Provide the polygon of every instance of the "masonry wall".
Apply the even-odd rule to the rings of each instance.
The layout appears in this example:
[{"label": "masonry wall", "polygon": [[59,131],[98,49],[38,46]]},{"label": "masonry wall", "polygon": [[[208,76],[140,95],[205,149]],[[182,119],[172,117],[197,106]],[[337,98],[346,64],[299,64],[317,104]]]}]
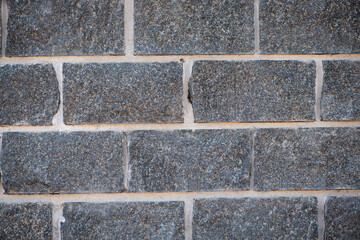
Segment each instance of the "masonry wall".
[{"label": "masonry wall", "polygon": [[2,21],[0,71],[0,162],[1,178],[0,201],[0,239],[311,239],[360,239],[360,2],[356,0],[320,0],[300,1],[278,0],[88,0],[72,1],[2,0],[1,11]]}]

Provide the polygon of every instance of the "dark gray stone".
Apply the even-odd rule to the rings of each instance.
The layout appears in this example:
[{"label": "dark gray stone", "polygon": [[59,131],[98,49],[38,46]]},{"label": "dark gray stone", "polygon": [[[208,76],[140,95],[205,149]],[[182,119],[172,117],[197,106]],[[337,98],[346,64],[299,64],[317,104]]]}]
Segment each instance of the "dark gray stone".
[{"label": "dark gray stone", "polygon": [[179,0],[175,1],[161,0],[136,0],[134,3],[135,10],[134,41],[134,53],[140,55],[155,54],[159,55],[164,54],[221,54],[254,53],[254,4],[252,0],[209,0],[205,1],[197,0]]},{"label": "dark gray stone", "polygon": [[360,189],[360,128],[311,128],[307,129],[261,129],[255,131],[254,149],[255,155],[255,166],[254,181],[256,190],[302,190],[325,189]]},{"label": "dark gray stone", "polygon": [[318,0],[300,1],[278,0],[260,0],[260,52],[265,54],[310,53],[360,53],[360,25],[359,21],[360,15],[360,1],[356,0]]},{"label": "dark gray stone", "polygon": [[317,200],[314,196],[310,198],[278,198],[258,199],[254,198],[232,199],[210,199],[196,200],[194,204],[193,237],[194,240],[201,239],[211,239],[215,240],[230,239],[317,239]]},{"label": "dark gray stone", "polygon": [[129,146],[130,158],[129,163],[130,175],[128,191],[135,192],[192,191],[238,190],[249,189],[250,155],[250,134],[249,130],[178,130],[174,131],[137,131],[130,134],[129,141]]},{"label": "dark gray stone", "polygon": [[323,63],[324,69],[324,81],[322,90],[321,115],[323,120],[360,120],[360,61],[326,61]]},{"label": "dark gray stone", "polygon": [[68,1],[60,0],[14,0],[8,1],[9,7],[8,31],[7,38],[6,55],[9,56],[72,55],[91,55],[124,54],[124,11],[123,0],[109,0],[105,1],[99,0],[72,0]]},{"label": "dark gray stone", "polygon": [[360,239],[360,197],[331,197],[326,201],[325,210],[325,239],[339,239],[356,240]]},{"label": "dark gray stone", "polygon": [[64,214],[65,222],[61,224],[61,229],[63,240],[83,239],[92,239],[160,239],[184,239],[184,230],[185,226],[184,219],[184,202],[129,202],[127,203],[65,203]]},{"label": "dark gray stone", "polygon": [[120,192],[124,190],[123,179],[123,171],[122,134],[114,132],[73,132],[15,133],[12,132],[3,134],[1,163],[2,181],[6,194],[21,193],[69,193]]},{"label": "dark gray stone", "polygon": [[51,64],[47,64],[43,65],[39,64],[33,65],[6,65],[0,67],[0,125],[51,125],[53,117],[56,113],[58,109],[60,100],[57,80],[55,70]]},{"label": "dark gray stone", "polygon": [[34,203],[12,204],[0,203],[0,239],[5,240],[52,240],[52,212],[50,204]]},{"label": "dark gray stone", "polygon": [[244,62],[222,61],[198,61],[194,63],[192,76],[190,81],[191,97],[196,122],[245,122],[268,121],[313,121],[315,117],[314,109],[315,101],[315,64],[296,61],[256,61]]},{"label": "dark gray stone", "polygon": [[66,124],[110,123],[135,123],[158,122],[183,122],[182,105],[182,67],[181,63],[174,63],[109,63],[103,64],[99,63],[87,64],[64,64],[64,120]]}]

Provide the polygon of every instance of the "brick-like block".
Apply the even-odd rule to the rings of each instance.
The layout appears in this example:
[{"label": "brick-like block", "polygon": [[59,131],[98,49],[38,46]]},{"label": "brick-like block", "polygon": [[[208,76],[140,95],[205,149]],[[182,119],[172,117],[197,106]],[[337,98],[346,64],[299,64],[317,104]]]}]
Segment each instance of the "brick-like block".
[{"label": "brick-like block", "polygon": [[356,240],[360,239],[360,197],[331,197],[326,201],[325,208],[325,239],[339,239]]},{"label": "brick-like block", "polygon": [[129,202],[127,203],[65,203],[63,214],[65,222],[61,224],[61,229],[63,240],[82,239],[95,239],[164,239],[184,239],[184,230],[185,226],[184,219],[184,202]]},{"label": "brick-like block", "polygon": [[130,134],[129,141],[129,150],[130,154],[129,167],[129,183],[128,191],[135,192],[196,191],[235,190],[249,189],[250,155],[250,134],[249,130],[178,130],[174,131],[137,131]]},{"label": "brick-like block", "polygon": [[315,101],[315,64],[312,62],[307,63],[298,61],[250,61],[246,62],[224,61],[198,61],[194,63],[193,70],[190,82],[190,90],[196,122],[245,122],[268,121],[312,121],[315,117],[314,109]]},{"label": "brick-like block", "polygon": [[[323,120],[360,120],[360,61],[323,61],[324,73],[324,79],[322,91],[321,110],[321,116]],[[360,11],[359,16],[360,18]]]},{"label": "brick-like block", "polygon": [[8,2],[9,6],[9,17],[7,25],[8,29],[6,51],[6,56],[37,56],[46,55],[50,56],[57,55],[93,55],[124,54],[124,11],[123,0],[82,0],[78,1],[72,0],[68,1],[58,0],[13,0]]},{"label": "brick-like block", "polygon": [[359,28],[360,6],[360,1],[356,0],[316,0],[300,1],[278,0],[260,0],[260,52],[267,54],[287,54],[328,53],[360,53],[360,32]]},{"label": "brick-like block", "polygon": [[302,190],[325,189],[360,189],[360,128],[306,128],[304,129],[261,129],[255,131],[254,148],[255,159],[254,180],[256,190]]},{"label": "brick-like block", "polygon": [[34,203],[12,204],[0,203],[0,239],[5,240],[52,240],[52,212],[50,204]]},{"label": "brick-like block", "polygon": [[22,193],[67,193],[120,192],[124,190],[123,179],[123,169],[122,134],[114,132],[73,132],[69,133],[61,132],[27,133],[4,133],[2,143],[2,155],[0,160],[3,185],[7,194]]},{"label": "brick-like block", "polygon": [[309,198],[278,198],[258,199],[254,198],[232,199],[209,199],[195,200],[194,206],[193,233],[193,239],[211,239],[215,240],[228,239],[317,239],[317,199],[313,197]]},{"label": "brick-like block", "polygon": [[134,42],[134,50],[135,54],[142,55],[154,54],[158,55],[165,54],[221,54],[254,53],[254,4],[252,0],[218,0],[204,1],[182,0],[173,1],[163,0],[136,0],[134,4],[135,9]]},{"label": "brick-like block", "polygon": [[64,64],[64,120],[66,124],[116,123],[136,123],[159,122],[183,122],[182,105],[182,64],[173,62],[171,63],[107,63],[103,64],[99,63],[83,64]]},{"label": "brick-like block", "polygon": [[59,95],[58,84],[55,71],[51,64],[36,64],[34,65],[5,65],[0,67],[0,125],[51,125],[53,117],[56,113],[58,109],[60,99]]}]

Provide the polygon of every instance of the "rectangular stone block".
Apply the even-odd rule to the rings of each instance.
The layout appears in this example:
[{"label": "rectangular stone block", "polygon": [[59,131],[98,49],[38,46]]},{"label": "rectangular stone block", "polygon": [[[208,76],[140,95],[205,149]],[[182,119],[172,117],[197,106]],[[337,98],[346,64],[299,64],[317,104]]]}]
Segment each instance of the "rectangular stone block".
[{"label": "rectangular stone block", "polygon": [[193,240],[202,239],[211,239],[215,240],[230,239],[317,239],[317,200],[314,196],[310,198],[272,198],[258,199],[254,198],[232,199],[206,199],[196,200],[194,204],[193,235]]},{"label": "rectangular stone block", "polygon": [[63,214],[65,222],[61,223],[61,227],[62,239],[66,240],[79,239],[158,239],[185,239],[184,234],[185,223],[184,222],[184,202],[124,202],[122,203],[65,203]]},{"label": "rectangular stone block", "polygon": [[2,141],[2,155],[0,160],[3,186],[6,194],[25,193],[84,193],[107,192],[121,192],[124,190],[123,177],[123,169],[122,134],[114,132],[54,132],[32,133],[22,133],[11,132],[4,133]]},{"label": "rectangular stone block", "polygon": [[196,61],[193,66],[193,70],[190,82],[190,92],[193,105],[195,120],[197,122],[246,122],[269,121],[313,121],[315,117],[314,109],[315,101],[315,64],[312,62],[288,61],[248,61],[244,62],[226,61]]},{"label": "rectangular stone block", "polygon": [[64,64],[64,120],[66,124],[121,123],[139,123],[162,122],[183,122],[182,103],[182,67],[181,63],[172,62],[170,63],[100,63],[78,64]]},{"label": "rectangular stone block", "polygon": [[306,190],[329,189],[360,189],[360,128],[305,128],[303,129],[260,129],[255,131],[254,149],[255,159],[254,179],[255,189],[264,191],[277,190]]},{"label": "rectangular stone block", "polygon": [[51,64],[45,64],[23,65],[15,64],[13,65],[8,65],[0,66],[0,125],[51,125],[53,117],[56,113],[58,109],[60,100],[59,95],[58,83],[55,71]]},{"label": "rectangular stone block", "polygon": [[58,0],[33,0],[21,1],[18,0],[14,1],[8,1],[9,16],[7,26],[6,56],[37,56],[46,55],[50,56],[59,55],[97,55],[124,54],[124,0],[84,0],[76,1],[72,0],[68,1]]},{"label": "rectangular stone block", "polygon": [[324,78],[322,90],[321,113],[322,120],[360,120],[360,61],[323,61],[324,74]]},{"label": "rectangular stone block", "polygon": [[176,191],[204,191],[227,190],[238,190],[249,189],[250,157],[250,134],[249,130],[178,130],[176,131],[138,131],[130,133],[129,142],[129,151],[130,155],[129,166],[128,192],[153,192]]},{"label": "rectangular stone block", "polygon": [[38,203],[24,203],[20,204],[8,203],[0,203],[0,239],[5,240],[11,240],[15,239],[24,240],[52,240],[52,212],[50,204]]},{"label": "rectangular stone block", "polygon": [[260,52],[266,54],[301,54],[324,53],[360,53],[359,22],[358,23],[359,15],[360,1],[356,0],[318,0],[300,1],[278,0],[260,0],[260,12],[259,16],[260,24]]},{"label": "rectangular stone block", "polygon": [[325,239],[334,239],[332,240],[340,239],[355,240],[360,238],[360,197],[329,197],[326,202],[325,207]]},{"label": "rectangular stone block", "polygon": [[216,0],[206,1],[180,0],[176,1],[160,0],[138,0],[134,2],[134,52],[138,55],[148,55],[153,54],[157,55],[168,54],[221,54],[254,53],[254,4],[252,0]]}]

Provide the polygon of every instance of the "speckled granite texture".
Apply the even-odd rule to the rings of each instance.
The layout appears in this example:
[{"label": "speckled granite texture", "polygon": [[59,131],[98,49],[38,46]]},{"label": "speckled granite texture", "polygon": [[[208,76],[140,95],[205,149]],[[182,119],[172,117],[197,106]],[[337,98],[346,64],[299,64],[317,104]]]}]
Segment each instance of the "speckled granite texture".
[{"label": "speckled granite texture", "polygon": [[360,120],[360,61],[323,61],[324,74],[324,78],[322,90],[321,111],[322,109],[321,116],[323,120]]},{"label": "speckled granite texture", "polygon": [[87,240],[94,239],[156,239],[160,240],[175,239],[184,239],[184,202],[128,202],[126,203],[65,203],[64,210],[64,214],[65,222],[61,224],[62,239],[66,240],[81,239]]},{"label": "speckled granite texture", "polygon": [[360,189],[360,128],[306,128],[302,129],[260,129],[255,131],[254,149],[255,159],[255,168],[254,181],[256,190],[299,190],[322,189]]},{"label": "speckled granite texture", "polygon": [[280,0],[260,0],[260,52],[266,54],[330,53],[360,53],[360,29],[359,24],[360,12],[360,1],[356,0],[314,0],[302,1]]},{"label": "speckled granite texture", "polygon": [[132,132],[128,138],[130,142],[129,146],[130,156],[129,167],[131,174],[128,191],[154,192],[173,191],[204,191],[227,190],[238,190],[249,189],[250,157],[250,132],[247,130],[181,130],[177,131],[140,131]]},{"label": "speckled granite texture", "polygon": [[123,0],[71,0],[67,1],[59,0],[13,0],[8,1],[9,15],[7,26],[8,29],[6,55],[9,56],[76,55],[95,55],[124,54],[124,5]]},{"label": "speckled granite texture", "polygon": [[226,61],[195,61],[193,68],[192,76],[190,81],[191,97],[196,122],[246,122],[269,121],[312,121],[315,117],[314,107],[315,101],[315,65],[312,61],[308,63],[296,61],[250,61],[246,62]]},{"label": "speckled granite texture", "polygon": [[69,193],[120,192],[124,190],[123,181],[123,171],[122,134],[113,132],[47,132],[43,133],[4,133],[2,141],[2,152],[1,161],[2,183],[6,193],[10,194],[21,193]]},{"label": "speckled granite texture", "polygon": [[160,122],[183,122],[182,103],[182,67],[181,63],[172,62],[170,63],[114,63],[64,64],[64,123],[69,124],[112,123],[137,123]]},{"label": "speckled granite texture", "polygon": [[0,125],[51,125],[53,117],[58,110],[60,98],[59,96],[58,83],[55,71],[51,64],[44,64],[24,65],[17,64],[13,65],[8,65],[0,66]]},{"label": "speckled granite texture", "polygon": [[52,240],[52,215],[51,208],[50,204],[36,203],[26,203],[20,204],[8,203],[0,203],[0,239],[5,240]]},{"label": "speckled granite texture", "polygon": [[179,0],[175,1],[161,0],[136,0],[134,3],[135,12],[134,39],[135,37],[134,48],[135,54],[140,55],[146,55],[153,54],[157,55],[168,54],[219,54],[250,53],[254,53],[254,4],[252,0]]},{"label": "speckled granite texture", "polygon": [[209,199],[195,200],[194,207],[193,240],[204,239],[220,240],[225,239],[290,239],[317,239],[317,202],[316,198],[269,198],[265,199],[247,198],[241,199]]}]

